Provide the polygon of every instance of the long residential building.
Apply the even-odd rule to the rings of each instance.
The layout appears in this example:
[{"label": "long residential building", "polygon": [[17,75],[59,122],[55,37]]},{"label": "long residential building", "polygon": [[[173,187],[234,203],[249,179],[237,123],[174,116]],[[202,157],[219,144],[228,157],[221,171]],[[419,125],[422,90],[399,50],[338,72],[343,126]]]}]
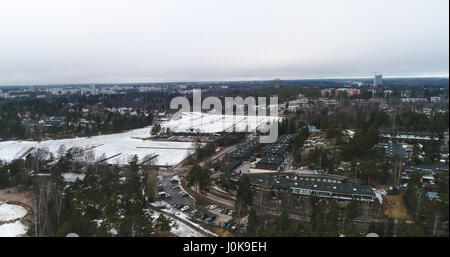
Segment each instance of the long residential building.
[{"label": "long residential building", "polygon": [[418,166],[410,165],[406,165],[403,172],[402,173],[401,179],[405,182],[410,179],[410,174],[414,171],[418,171],[419,173],[420,179],[424,182],[428,182],[435,183],[436,178],[438,178],[444,171],[448,171],[450,166],[446,165],[416,165]]},{"label": "long residential building", "polygon": [[426,131],[398,131],[394,133],[391,130],[387,129],[382,129],[380,135],[381,138],[388,139],[392,139],[400,141],[426,141],[439,140],[439,137],[430,132]]},{"label": "long residential building", "polygon": [[273,189],[281,189],[297,195],[304,196],[325,198],[348,202],[354,200],[366,202],[374,202],[375,194],[370,185],[364,185],[348,183],[334,183],[322,182],[307,180],[301,180],[289,177],[280,177],[276,178],[272,176],[253,174],[249,176],[253,186],[259,188],[262,186]]}]

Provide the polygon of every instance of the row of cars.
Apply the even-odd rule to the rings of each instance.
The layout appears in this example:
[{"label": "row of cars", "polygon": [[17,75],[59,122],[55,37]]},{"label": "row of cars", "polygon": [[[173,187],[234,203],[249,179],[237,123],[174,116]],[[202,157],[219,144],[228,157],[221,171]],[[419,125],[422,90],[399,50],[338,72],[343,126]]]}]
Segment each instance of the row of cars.
[{"label": "row of cars", "polygon": [[[189,213],[193,216],[203,221],[210,223],[214,222],[217,218],[216,214],[211,214],[203,213],[198,210],[193,210]],[[227,232],[235,231],[238,225],[229,221],[228,222],[224,222],[219,224],[219,226],[223,229],[229,231]],[[224,209],[221,208],[216,205],[210,205],[208,209],[218,211],[222,214],[228,215],[232,216],[232,210]],[[188,209],[189,211],[189,206],[188,206],[181,203],[175,202],[171,204],[171,206],[185,213]]]},{"label": "row of cars", "polygon": [[235,231],[237,227],[237,224],[227,223],[229,222],[225,222],[223,223],[219,226],[225,230],[228,230],[229,232],[231,231]]},{"label": "row of cars", "polygon": [[[192,210],[190,214],[202,220],[206,220],[207,222],[212,223],[215,219],[216,221],[216,215],[211,215],[204,213],[202,213],[197,210]],[[171,206],[184,212],[188,210],[189,208],[190,207],[181,203],[175,202],[171,204]]]},{"label": "row of cars", "polygon": [[190,207],[181,203],[175,202],[171,204],[171,206],[184,212],[185,210],[186,212],[189,208]]},{"label": "row of cars", "polygon": [[212,210],[216,210],[220,212],[222,214],[226,214],[232,216],[233,212],[232,210],[229,210],[225,208],[223,209],[219,207],[216,205],[210,205],[209,209]]},{"label": "row of cars", "polygon": [[[170,194],[164,191],[163,185],[161,184],[159,184],[158,187],[158,193],[159,199],[163,199],[171,197],[170,196]],[[180,190],[180,192],[178,194],[183,197],[189,196],[189,194],[181,189],[179,185],[176,185],[171,188],[175,190]]]},{"label": "row of cars", "polygon": [[[225,208],[221,208],[216,205],[210,205],[208,209],[217,211],[222,214],[232,216],[233,212],[232,210],[229,210]],[[224,222],[220,224],[219,224],[221,228],[228,231],[228,232],[233,231],[235,231],[237,227],[237,224],[233,223],[232,224],[229,220],[228,222]]]},{"label": "row of cars", "polygon": [[204,213],[202,213],[196,210],[195,210],[190,213],[195,217],[208,222],[209,223],[211,223],[216,220],[216,215],[213,214],[211,215]]},{"label": "row of cars", "polygon": [[189,194],[183,190],[181,188],[179,185],[176,185],[172,186],[172,189],[175,190],[180,190],[179,194],[183,197],[189,196]]}]

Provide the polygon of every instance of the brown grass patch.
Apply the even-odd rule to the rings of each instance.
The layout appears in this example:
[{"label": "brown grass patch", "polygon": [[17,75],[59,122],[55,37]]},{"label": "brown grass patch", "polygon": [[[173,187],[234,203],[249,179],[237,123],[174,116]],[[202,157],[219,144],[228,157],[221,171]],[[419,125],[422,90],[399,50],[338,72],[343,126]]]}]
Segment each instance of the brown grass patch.
[{"label": "brown grass patch", "polygon": [[387,195],[387,194],[382,196],[384,201],[383,200],[384,211],[385,215],[391,218],[398,219],[403,219],[412,220],[412,218],[409,214],[406,206],[403,199],[403,194],[391,195]]}]

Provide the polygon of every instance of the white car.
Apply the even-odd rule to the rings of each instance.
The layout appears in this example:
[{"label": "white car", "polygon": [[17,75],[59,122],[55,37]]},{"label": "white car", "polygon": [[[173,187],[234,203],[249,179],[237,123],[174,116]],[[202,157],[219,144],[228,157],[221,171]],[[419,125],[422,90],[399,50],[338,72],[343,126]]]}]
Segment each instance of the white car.
[{"label": "white car", "polygon": [[210,208],[210,210],[213,210],[217,208],[217,205],[211,205]]},{"label": "white car", "polygon": [[189,208],[189,206],[183,206],[185,207],[181,208],[181,212],[182,210],[183,212],[188,210]]}]

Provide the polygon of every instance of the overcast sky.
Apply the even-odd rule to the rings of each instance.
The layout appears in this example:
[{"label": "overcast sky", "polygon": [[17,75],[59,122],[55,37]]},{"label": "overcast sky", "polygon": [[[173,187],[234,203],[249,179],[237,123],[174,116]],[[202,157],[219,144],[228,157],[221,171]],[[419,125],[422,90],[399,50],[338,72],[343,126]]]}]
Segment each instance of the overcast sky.
[{"label": "overcast sky", "polygon": [[252,0],[164,0],[160,1],[142,0],[113,1],[75,0],[0,0],[0,85],[74,83],[131,82],[270,79],[278,77],[284,79],[332,77],[367,77],[378,71],[385,76],[449,76],[449,0],[353,0],[276,1]]}]

